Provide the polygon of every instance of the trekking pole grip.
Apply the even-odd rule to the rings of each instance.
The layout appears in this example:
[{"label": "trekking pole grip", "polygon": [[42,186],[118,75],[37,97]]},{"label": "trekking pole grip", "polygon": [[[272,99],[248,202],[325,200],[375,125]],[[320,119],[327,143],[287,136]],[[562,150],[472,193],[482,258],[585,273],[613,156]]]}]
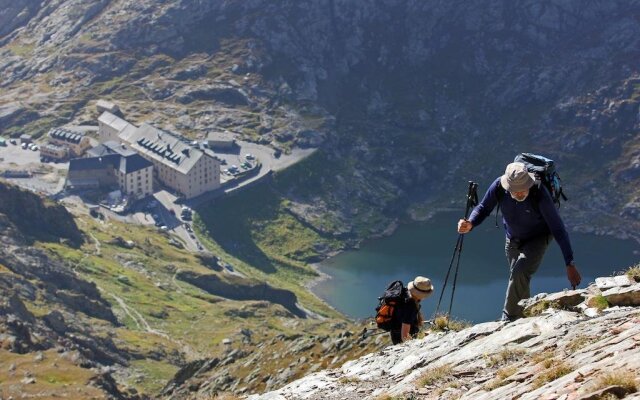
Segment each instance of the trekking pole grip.
[{"label": "trekking pole grip", "polygon": [[464,219],[466,220],[468,217],[470,209],[475,206],[478,202],[477,191],[478,184],[476,182],[470,181],[469,182],[466,206],[465,210]]}]

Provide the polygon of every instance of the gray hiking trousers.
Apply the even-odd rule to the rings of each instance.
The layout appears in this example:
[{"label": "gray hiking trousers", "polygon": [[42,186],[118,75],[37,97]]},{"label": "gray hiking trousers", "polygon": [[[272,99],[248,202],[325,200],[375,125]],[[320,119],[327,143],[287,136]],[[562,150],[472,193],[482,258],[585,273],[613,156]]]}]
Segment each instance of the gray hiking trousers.
[{"label": "gray hiking trousers", "polygon": [[523,317],[523,308],[518,306],[518,302],[523,299],[530,297],[530,280],[539,267],[548,246],[553,237],[552,235],[542,235],[523,242],[507,238],[505,245],[505,252],[510,269],[510,274],[503,311],[502,320],[512,320]]}]

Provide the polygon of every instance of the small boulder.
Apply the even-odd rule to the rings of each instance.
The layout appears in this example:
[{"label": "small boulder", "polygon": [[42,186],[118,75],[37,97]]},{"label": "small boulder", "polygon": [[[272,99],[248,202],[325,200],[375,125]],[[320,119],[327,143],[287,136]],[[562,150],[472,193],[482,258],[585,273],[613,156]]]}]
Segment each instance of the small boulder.
[{"label": "small boulder", "polygon": [[632,285],[636,283],[626,275],[619,275],[621,276],[609,277],[601,277],[595,279],[596,286],[602,291],[616,287],[624,287]]},{"label": "small boulder", "polygon": [[605,291],[602,294],[611,306],[640,306],[640,283],[635,284],[630,286],[624,287],[615,287]]}]

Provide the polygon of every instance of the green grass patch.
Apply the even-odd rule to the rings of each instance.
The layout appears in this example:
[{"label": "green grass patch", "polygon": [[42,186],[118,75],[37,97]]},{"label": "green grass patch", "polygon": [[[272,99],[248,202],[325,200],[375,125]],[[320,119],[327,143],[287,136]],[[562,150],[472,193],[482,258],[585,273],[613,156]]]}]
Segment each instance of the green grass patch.
[{"label": "green grass patch", "polygon": [[133,374],[139,382],[129,382],[129,384],[142,390],[146,394],[150,395],[158,393],[175,374],[179,368],[175,366],[162,362],[147,359],[145,360],[135,360],[131,362],[131,368],[135,373]]},{"label": "green grass patch", "polygon": [[605,297],[600,294],[593,297],[588,300],[588,303],[589,307],[595,308],[601,311],[609,307],[610,305]]},{"label": "green grass patch", "polygon": [[544,311],[551,308],[556,309],[560,309],[561,307],[559,302],[555,301],[544,300],[537,303],[531,307],[525,310],[524,313],[525,317],[533,317],[541,315]]},{"label": "green grass patch", "polygon": [[13,54],[17,56],[24,57],[28,57],[32,55],[37,45],[33,44],[18,43],[14,41],[3,47],[9,50]]}]

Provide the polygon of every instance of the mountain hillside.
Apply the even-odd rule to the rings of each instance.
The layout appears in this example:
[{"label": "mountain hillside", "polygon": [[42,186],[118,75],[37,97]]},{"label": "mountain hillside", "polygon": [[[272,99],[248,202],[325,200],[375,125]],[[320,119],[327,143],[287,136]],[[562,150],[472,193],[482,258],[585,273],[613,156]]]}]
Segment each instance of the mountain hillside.
[{"label": "mountain hillside", "polygon": [[632,0],[602,2],[564,1],[370,1],[184,1],[12,1],[2,1],[0,56],[0,128],[13,136],[25,131],[40,135],[53,125],[96,121],[92,105],[99,96],[118,102],[131,122],[152,122],[195,138],[217,130],[230,130],[240,137],[287,150],[292,146],[321,146],[317,161],[307,172],[276,193],[286,201],[286,212],[314,229],[350,243],[381,232],[400,217],[424,218],[431,210],[462,202],[466,180],[478,180],[484,188],[519,151],[541,152],[557,160],[571,199],[564,210],[575,219],[574,229],[637,237],[640,142],[638,113],[640,90],[637,60],[640,56],[640,2]]},{"label": "mountain hillside", "polygon": [[[193,255],[170,233],[122,222],[114,215],[94,219],[78,197],[66,196],[61,204],[0,184],[0,398],[38,395],[83,398],[206,398],[224,394],[240,396],[272,391],[308,374],[313,375],[264,398],[387,396],[426,396],[415,384],[416,373],[447,364],[442,352],[452,352],[451,367],[463,386],[447,388],[447,397],[464,396],[474,383],[494,385],[486,372],[516,358],[513,382],[495,389],[474,384],[475,394],[507,393],[526,398],[524,393],[567,393],[573,385],[600,375],[593,370],[581,371],[580,360],[602,370],[610,368],[637,374],[637,310],[616,308],[591,318],[564,309],[506,326],[490,322],[464,332],[433,336],[384,353],[405,360],[394,365],[391,385],[369,378],[385,364],[376,354],[386,337],[362,335],[363,323],[350,321],[312,294],[305,285],[319,276],[310,264],[377,235],[387,234],[405,220],[425,220],[442,209],[461,208],[469,179],[485,188],[520,151],[538,152],[556,160],[569,199],[562,212],[569,229],[640,240],[640,0],[585,1],[581,0],[383,0],[197,0],[0,0],[0,136],[30,134],[40,143],[52,127],[96,126],[98,99],[114,101],[132,124],[148,123],[195,140],[220,131],[288,153],[295,148],[317,148],[311,157],[236,195],[197,205],[193,229],[207,251]],[[563,367],[565,378],[536,390],[529,371],[542,369],[531,353],[543,353],[551,360],[569,359]],[[516,346],[515,355],[493,363],[482,357],[483,341]],[[338,370],[322,371],[366,354],[372,354]],[[438,380],[425,384],[431,390],[448,385]],[[578,344],[568,343],[582,330],[586,339]],[[619,350],[635,357],[607,357]],[[542,352],[555,343],[553,354]],[[14,167],[3,159],[2,169]]]},{"label": "mountain hillside", "polygon": [[[309,272],[296,274],[298,286],[272,276],[267,283],[241,261],[223,252],[194,255],[185,250],[177,238],[146,227],[125,224],[109,215],[94,219],[76,198],[65,199],[64,206],[0,181],[0,398],[27,396],[120,399],[170,398],[183,399],[198,390],[205,397],[214,393],[256,393],[277,388],[309,372],[340,365],[348,360],[381,348],[381,336],[354,339],[364,326],[345,319],[298,284],[313,277]],[[24,226],[41,226],[41,231]]]},{"label": "mountain hillside", "polygon": [[640,283],[625,276],[613,278],[598,278],[597,283],[584,290],[538,296],[528,300],[528,309],[532,316],[511,323],[487,322],[457,332],[431,333],[423,339],[410,341],[347,363],[340,368],[317,372],[276,391],[248,397],[252,400],[325,399],[375,399],[379,400],[404,399],[536,399],[640,399]]}]

